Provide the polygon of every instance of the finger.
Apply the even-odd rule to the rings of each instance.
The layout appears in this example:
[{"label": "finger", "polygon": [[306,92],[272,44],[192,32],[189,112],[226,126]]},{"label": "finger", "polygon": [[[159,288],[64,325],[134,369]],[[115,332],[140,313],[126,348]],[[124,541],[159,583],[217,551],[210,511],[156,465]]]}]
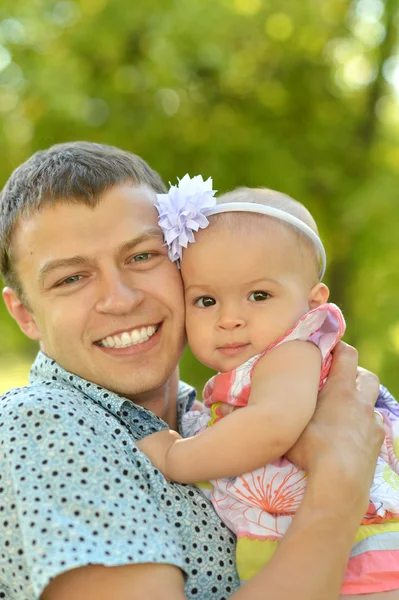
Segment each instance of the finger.
[{"label": "finger", "polygon": [[349,381],[353,380],[354,381],[357,375],[358,363],[358,353],[356,349],[344,342],[340,341],[333,351],[333,358],[331,367],[329,377],[341,376],[345,379]]},{"label": "finger", "polygon": [[384,419],[382,414],[376,409],[374,409],[374,413],[377,427],[379,431],[379,440],[380,446],[383,444],[385,437]]},{"label": "finger", "polygon": [[218,410],[222,416],[225,416],[229,414],[234,411],[236,407],[230,405],[225,403],[222,403]]},{"label": "finger", "polygon": [[374,408],[374,413],[378,423],[382,425],[384,424],[384,418],[380,411]]},{"label": "finger", "polygon": [[380,387],[380,382],[378,377],[373,373],[364,369],[359,367],[358,370],[356,380],[356,387],[360,395],[361,400],[367,404],[374,406],[378,398]]},{"label": "finger", "polygon": [[192,412],[193,411],[203,412],[204,408],[204,403],[198,400],[195,400],[191,408]]}]

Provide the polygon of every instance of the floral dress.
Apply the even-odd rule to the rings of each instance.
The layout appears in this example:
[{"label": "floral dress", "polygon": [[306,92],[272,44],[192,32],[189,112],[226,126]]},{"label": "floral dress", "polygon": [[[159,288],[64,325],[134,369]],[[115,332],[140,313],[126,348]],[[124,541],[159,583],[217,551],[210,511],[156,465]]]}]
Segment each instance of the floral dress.
[{"label": "floral dress", "polygon": [[[256,574],[273,555],[279,542],[287,531],[303,498],[306,485],[306,473],[300,470],[284,456],[271,463],[245,475],[198,484],[206,496],[210,498],[216,511],[226,524],[237,536],[237,567],[240,578],[243,582]],[[341,592],[345,594],[375,593],[399,588],[399,407],[391,396],[383,390],[380,394],[377,406],[384,418],[386,437],[380,452],[373,482],[371,487],[369,507],[355,540]],[[184,418],[183,431],[185,436],[194,435],[208,426],[213,426],[222,416],[219,409],[222,402],[235,406],[245,407],[248,402],[254,368],[260,359],[278,345],[295,340],[311,341],[319,347],[322,355],[320,387],[324,384],[331,364],[331,351],[345,332],[345,324],[341,311],[334,304],[326,304],[309,312],[298,321],[295,326],[263,353],[254,357],[232,371],[218,374],[208,381],[204,389],[205,412],[191,411]]]}]

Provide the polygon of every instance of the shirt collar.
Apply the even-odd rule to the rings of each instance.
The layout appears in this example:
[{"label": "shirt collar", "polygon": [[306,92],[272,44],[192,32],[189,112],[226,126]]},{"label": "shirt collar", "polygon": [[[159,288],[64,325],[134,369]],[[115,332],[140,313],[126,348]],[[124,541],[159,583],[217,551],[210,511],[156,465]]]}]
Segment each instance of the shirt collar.
[{"label": "shirt collar", "polygon": [[[142,411],[163,422],[164,421],[143,407],[109,390],[65,370],[55,361],[40,351],[37,356],[31,368],[29,380],[30,384],[40,384],[77,390],[92,400],[99,403],[108,411],[119,416],[123,405],[128,404],[131,408]],[[196,390],[191,386],[181,381],[179,383],[177,403],[177,418],[180,429],[183,414],[190,410],[196,398]]]}]

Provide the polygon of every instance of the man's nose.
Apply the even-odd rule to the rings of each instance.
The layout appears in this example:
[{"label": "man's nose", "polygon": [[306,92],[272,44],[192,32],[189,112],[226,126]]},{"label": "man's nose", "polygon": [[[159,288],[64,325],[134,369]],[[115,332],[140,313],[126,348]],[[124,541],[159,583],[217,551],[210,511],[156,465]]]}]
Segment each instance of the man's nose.
[{"label": "man's nose", "polygon": [[133,285],[131,281],[124,281],[118,272],[103,278],[100,285],[99,298],[97,302],[97,309],[99,312],[113,314],[127,314],[142,302],[144,298],[144,292]]}]

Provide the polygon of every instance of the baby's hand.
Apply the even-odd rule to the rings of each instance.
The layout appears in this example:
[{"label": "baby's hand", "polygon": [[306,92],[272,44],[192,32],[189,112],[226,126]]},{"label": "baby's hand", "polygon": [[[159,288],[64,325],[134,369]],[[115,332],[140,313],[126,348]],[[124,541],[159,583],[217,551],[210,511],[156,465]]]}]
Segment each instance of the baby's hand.
[{"label": "baby's hand", "polygon": [[240,407],[234,406],[231,405],[224,402],[222,403],[221,403],[219,408],[218,410],[223,417],[227,416],[228,415]]},{"label": "baby's hand", "polygon": [[142,451],[151,461],[154,466],[161,471],[166,478],[169,478],[167,473],[166,464],[166,458],[170,449],[176,441],[182,439],[178,433],[172,430],[163,430],[150,435],[140,441],[136,444],[140,451]]}]

